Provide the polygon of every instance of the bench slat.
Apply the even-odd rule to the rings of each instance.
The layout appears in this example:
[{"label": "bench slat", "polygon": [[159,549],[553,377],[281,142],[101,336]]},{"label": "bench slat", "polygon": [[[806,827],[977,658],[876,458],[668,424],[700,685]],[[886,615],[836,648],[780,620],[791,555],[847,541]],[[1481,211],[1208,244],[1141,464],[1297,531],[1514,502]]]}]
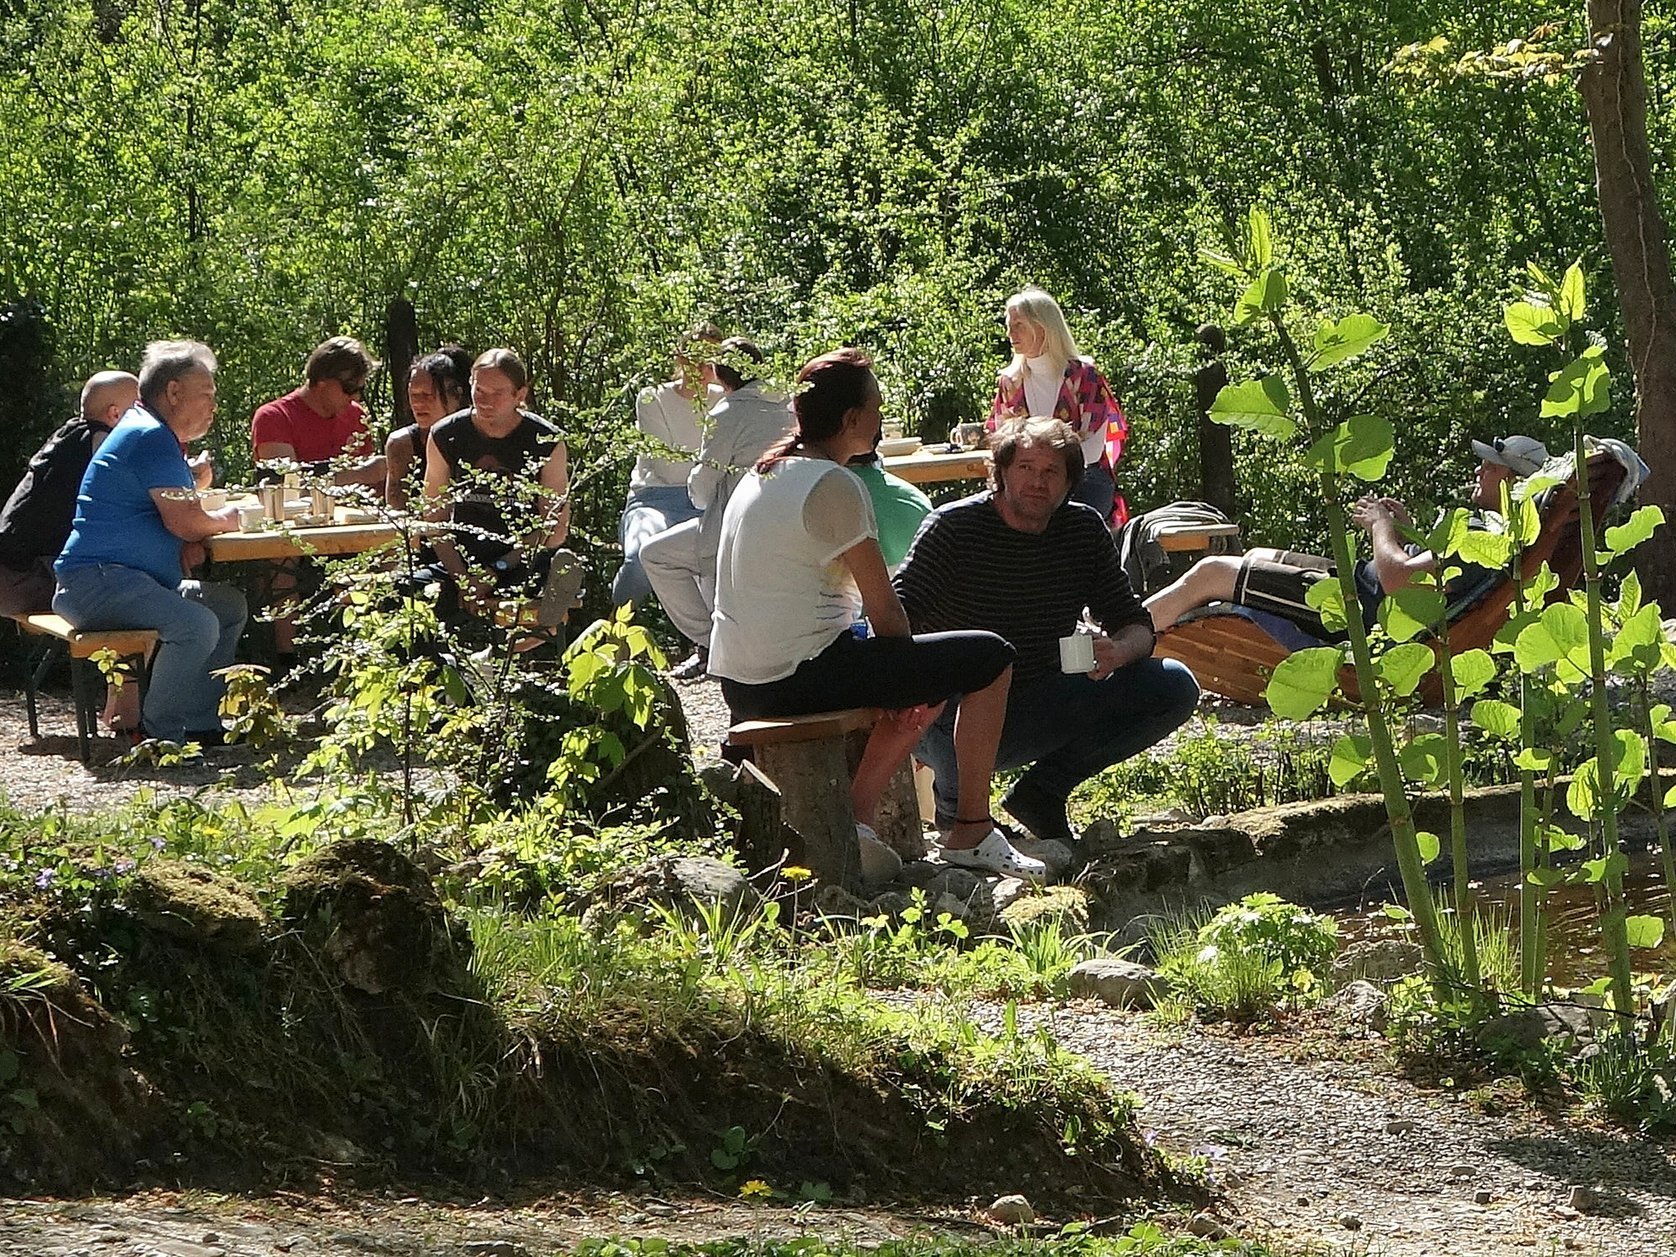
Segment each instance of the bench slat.
[{"label": "bench slat", "polygon": [[86,659],[106,648],[123,657],[138,655],[148,656],[157,644],[158,634],[155,630],[135,629],[81,632],[75,629],[60,616],[50,613],[34,613],[13,617],[24,631],[37,635],[54,637],[67,643],[72,658]]},{"label": "bench slat", "polygon": [[844,736],[851,732],[870,729],[881,716],[881,708],[856,708],[794,717],[770,718],[741,721],[730,728],[728,738],[733,744],[757,746],[820,740]]}]

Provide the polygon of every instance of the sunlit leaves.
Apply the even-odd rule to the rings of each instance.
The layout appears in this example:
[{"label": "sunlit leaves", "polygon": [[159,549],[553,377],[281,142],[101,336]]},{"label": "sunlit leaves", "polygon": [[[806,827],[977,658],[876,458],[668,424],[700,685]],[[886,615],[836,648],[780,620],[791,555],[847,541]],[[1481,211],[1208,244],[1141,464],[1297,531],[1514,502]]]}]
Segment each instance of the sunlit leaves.
[{"label": "sunlit leaves", "polygon": [[1488,652],[1482,649],[1472,649],[1453,656],[1450,661],[1451,673],[1457,692],[1457,697],[1463,700],[1473,697],[1493,681],[1496,674],[1496,665]]},{"label": "sunlit leaves", "polygon": [[1422,864],[1430,864],[1438,858],[1441,850],[1441,843],[1437,834],[1426,831],[1421,831],[1416,834],[1416,839]]},{"label": "sunlit leaves", "polygon": [[1277,665],[1265,690],[1265,698],[1274,714],[1284,719],[1303,719],[1315,713],[1324,705],[1337,686],[1338,671],[1342,663],[1342,653],[1337,647],[1318,647],[1296,651]]},{"label": "sunlit leaves", "polygon": [[1582,320],[1586,311],[1584,276],[1580,264],[1574,262],[1567,270],[1559,289],[1557,306],[1560,312],[1568,322],[1574,324]]},{"label": "sunlit leaves", "polygon": [[1536,620],[1519,633],[1515,646],[1515,660],[1521,670],[1528,671],[1551,664],[1562,665],[1562,677],[1574,681],[1586,674],[1589,666],[1587,621],[1584,612],[1570,603],[1560,603],[1545,608]]},{"label": "sunlit leaves", "polygon": [[1428,733],[1416,736],[1403,745],[1399,753],[1399,762],[1404,776],[1422,785],[1435,786],[1443,780],[1447,762],[1446,738],[1440,733]]},{"label": "sunlit leaves", "polygon": [[1610,408],[1610,372],[1602,360],[1603,351],[1597,346],[1591,346],[1578,357],[1552,376],[1550,387],[1542,402],[1540,413],[1544,417],[1583,417],[1603,413]]},{"label": "sunlit leaves", "polygon": [[1346,607],[1342,587],[1337,579],[1328,578],[1315,581],[1305,592],[1305,601],[1319,616],[1325,629],[1330,632],[1341,633],[1347,629]]},{"label": "sunlit leaves", "polygon": [[1290,415],[1291,397],[1285,381],[1276,374],[1257,380],[1228,385],[1219,392],[1210,409],[1210,417],[1218,422],[1255,431],[1265,436],[1281,439],[1292,437],[1296,426]]},{"label": "sunlit leaves", "polygon": [[1254,268],[1267,268],[1273,264],[1274,254],[1272,223],[1268,213],[1254,204],[1249,208],[1247,216],[1247,244],[1249,257]]},{"label": "sunlit leaves", "polygon": [[1380,622],[1386,633],[1396,642],[1408,642],[1443,619],[1444,601],[1441,592],[1432,586],[1416,585],[1397,590],[1380,602]]},{"label": "sunlit leaves", "polygon": [[1474,702],[1469,718],[1473,724],[1491,736],[1506,741],[1516,741],[1520,734],[1520,713],[1518,708],[1511,704],[1500,700],[1486,699]]},{"label": "sunlit leaves", "polygon": [[1314,335],[1314,351],[1306,365],[1312,370],[1320,370],[1331,367],[1359,356],[1388,335],[1389,326],[1366,314],[1352,314],[1337,322],[1324,322]]},{"label": "sunlit leaves", "polygon": [[1277,313],[1285,307],[1289,293],[1285,273],[1277,269],[1266,268],[1248,285],[1235,307],[1233,320],[1236,326],[1244,326],[1263,314]]},{"label": "sunlit leaves", "polygon": [[1504,313],[1505,326],[1516,343],[1531,345],[1552,345],[1565,333],[1566,328],[1554,310],[1546,305],[1529,302],[1517,302],[1508,306]]},{"label": "sunlit leaves", "polygon": [[1331,751],[1327,772],[1337,788],[1343,789],[1368,772],[1372,749],[1371,739],[1364,734],[1344,734],[1337,739]]},{"label": "sunlit leaves", "polygon": [[1355,415],[1313,443],[1305,454],[1309,464],[1321,470],[1334,473],[1348,473],[1362,480],[1372,482],[1384,476],[1395,450],[1393,428],[1388,420],[1369,415]]},{"label": "sunlit leaves", "polygon": [[1605,529],[1605,540],[1608,550],[1615,556],[1624,554],[1648,540],[1664,520],[1661,508],[1651,505],[1639,507],[1623,524]]},{"label": "sunlit leaves", "polygon": [[1625,923],[1629,946],[1638,949],[1658,948],[1663,942],[1666,924],[1663,918],[1649,915],[1632,915],[1627,917]]},{"label": "sunlit leaves", "polygon": [[1405,696],[1413,693],[1419,682],[1433,666],[1434,658],[1432,648],[1424,643],[1410,642],[1391,648],[1378,657],[1375,663],[1375,670],[1381,681],[1394,695]]}]

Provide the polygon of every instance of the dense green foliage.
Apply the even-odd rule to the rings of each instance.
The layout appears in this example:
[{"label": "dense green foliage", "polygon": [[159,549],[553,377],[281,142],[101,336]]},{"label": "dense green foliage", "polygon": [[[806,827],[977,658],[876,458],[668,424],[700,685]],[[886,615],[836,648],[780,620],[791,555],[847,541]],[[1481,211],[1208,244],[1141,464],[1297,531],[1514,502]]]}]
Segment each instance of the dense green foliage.
[{"label": "dense green foliage", "polygon": [[[1581,32],[1582,5],[1421,3],[1393,11],[1346,4],[1143,4],[1112,10],[1037,0],[959,0],[942,6],[669,0],[591,6],[557,0],[333,0],[302,6],[277,0],[48,0],[11,6],[1,28],[0,303],[38,300],[51,335],[50,383],[64,393],[94,367],[130,363],[151,336],[196,334],[223,353],[223,461],[242,467],[244,416],[295,381],[308,348],[339,330],[380,345],[388,303],[402,297],[417,309],[421,342],[512,343],[533,362],[541,407],[566,422],[587,465],[627,442],[629,388],[661,373],[672,334],[697,315],[758,336],[788,361],[848,338],[880,354],[891,407],[933,431],[984,406],[1002,354],[998,301],[1021,281],[1038,280],[1062,297],[1080,338],[1112,378],[1135,424],[1121,486],[1140,507],[1195,492],[1191,328],[1223,310],[1222,285],[1195,260],[1200,247],[1224,247],[1254,197],[1268,204],[1293,247],[1293,283],[1329,304],[1352,301],[1397,329],[1365,374],[1372,401],[1400,422],[1402,454],[1391,487],[1425,504],[1448,490],[1436,453],[1465,469],[1461,435],[1518,428],[1553,435],[1529,408],[1534,367],[1499,336],[1499,302],[1529,257],[1601,257],[1578,101],[1566,87],[1470,82],[1421,89],[1383,71],[1399,46],[1443,32],[1462,46],[1482,46],[1559,17]],[[1240,480],[1256,538],[1301,544],[1321,536],[1297,464],[1243,459]],[[621,489],[621,457],[581,492],[580,530],[607,536]],[[9,470],[52,416],[37,412],[0,455]],[[1668,52],[1656,6],[1647,31],[1652,82]],[[1654,101],[1655,155],[1668,170],[1673,139]]]}]

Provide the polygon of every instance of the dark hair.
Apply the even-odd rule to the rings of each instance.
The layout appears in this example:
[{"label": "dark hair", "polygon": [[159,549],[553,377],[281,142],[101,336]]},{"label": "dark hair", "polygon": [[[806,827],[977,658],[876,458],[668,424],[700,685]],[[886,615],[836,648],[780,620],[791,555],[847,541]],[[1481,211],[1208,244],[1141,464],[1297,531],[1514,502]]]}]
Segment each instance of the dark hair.
[{"label": "dark hair", "polygon": [[469,354],[458,346],[444,346],[434,352],[425,355],[414,362],[410,373],[423,373],[429,376],[443,405],[445,414],[463,407],[469,395],[469,380],[471,361]]},{"label": "dark hair", "polygon": [[525,389],[528,384],[528,371],[520,357],[510,348],[493,348],[484,352],[473,362],[471,370],[472,376],[485,369],[494,369],[506,375],[516,389]]},{"label": "dark hair", "polygon": [[760,364],[764,358],[762,351],[756,344],[747,338],[735,336],[722,341],[711,361],[718,379],[728,390],[735,390],[756,379],[755,374],[747,375],[739,368],[746,362]]},{"label": "dark hair", "polygon": [[765,471],[800,445],[830,439],[841,430],[846,415],[852,410],[866,404],[878,386],[872,372],[872,359],[861,349],[845,347],[821,355],[807,362],[797,374],[792,407],[796,422],[792,432],[767,450],[755,466],[758,471]]},{"label": "dark hair", "polygon": [[989,445],[992,455],[991,488],[997,492],[1004,490],[1005,473],[1023,449],[1046,447],[1059,452],[1065,464],[1068,478],[1067,500],[1070,492],[1080,481],[1086,467],[1079,436],[1066,424],[1056,418],[1036,417],[1021,418],[1003,421],[991,435]]},{"label": "dark hair", "polygon": [[308,385],[331,379],[347,382],[353,380],[366,381],[379,364],[359,341],[351,337],[337,336],[320,343],[311,353],[305,365],[305,379]]}]

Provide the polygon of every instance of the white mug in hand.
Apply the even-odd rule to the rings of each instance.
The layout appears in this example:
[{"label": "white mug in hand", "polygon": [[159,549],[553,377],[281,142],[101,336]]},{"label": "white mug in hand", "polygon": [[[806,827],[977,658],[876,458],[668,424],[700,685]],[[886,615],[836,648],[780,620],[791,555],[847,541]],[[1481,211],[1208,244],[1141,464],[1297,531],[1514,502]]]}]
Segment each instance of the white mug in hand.
[{"label": "white mug in hand", "polygon": [[1064,674],[1085,674],[1092,671],[1095,666],[1094,638],[1090,635],[1085,633],[1075,633],[1059,638],[1060,667]]}]

